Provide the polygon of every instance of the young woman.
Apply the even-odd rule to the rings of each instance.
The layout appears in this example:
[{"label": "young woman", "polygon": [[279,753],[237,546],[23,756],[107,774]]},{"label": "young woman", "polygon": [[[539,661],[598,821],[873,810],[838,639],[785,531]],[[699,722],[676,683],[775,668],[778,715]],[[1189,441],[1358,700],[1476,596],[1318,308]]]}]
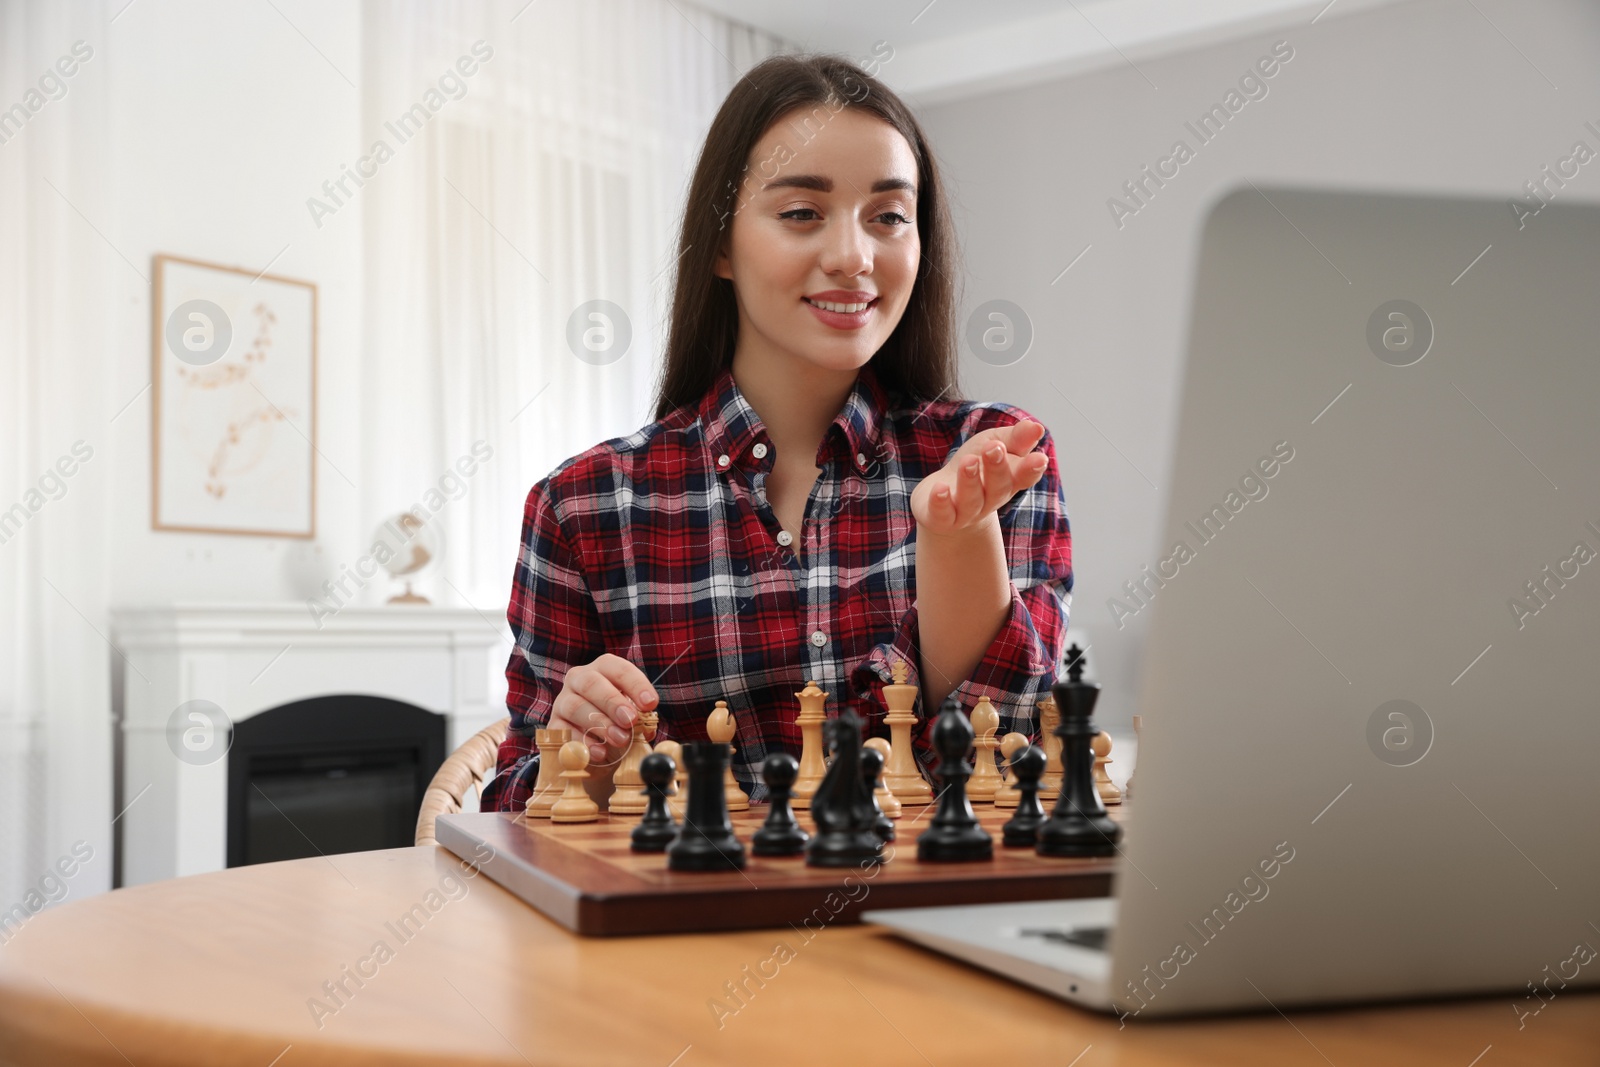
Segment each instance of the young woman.
[{"label": "young woman", "polygon": [[737,721],[733,767],[738,782],[760,800],[759,765],[772,751],[800,752],[796,695],[811,679],[828,694],[830,711],[853,706],[872,734],[886,735],[881,689],[898,657],[920,689],[918,759],[931,765],[927,725],[951,692],[967,708],[987,694],[1002,713],[1002,730],[1036,734],[1036,711],[1062,656],[1072,581],[1070,533],[1050,435],[1017,406],[961,400],[956,387],[953,231],[936,163],[917,121],[893,93],[844,58],[782,55],[759,64],[736,84],[711,125],[684,208],[666,363],[653,424],[566,460],[530,490],[508,616],[517,645],[507,666],[511,726],[482,810],[518,810],[536,779],[535,728],[566,727],[591,744],[591,792],[603,797],[640,711],[659,714],[657,739],[706,740],[706,716],[724,699]]}]

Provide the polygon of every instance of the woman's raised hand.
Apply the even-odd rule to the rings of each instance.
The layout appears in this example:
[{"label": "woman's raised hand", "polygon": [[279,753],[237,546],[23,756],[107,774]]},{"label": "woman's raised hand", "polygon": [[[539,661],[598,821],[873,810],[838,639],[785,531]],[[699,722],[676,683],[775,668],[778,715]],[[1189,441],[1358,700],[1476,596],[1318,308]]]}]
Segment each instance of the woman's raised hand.
[{"label": "woman's raised hand", "polygon": [[966,441],[941,469],[924,478],[912,492],[911,509],[920,529],[932,533],[957,533],[979,527],[1016,493],[1037,483],[1049,461],[1045,453],[1032,451],[1044,435],[1045,427],[1031,418],[1008,426],[983,430]]},{"label": "woman's raised hand", "polygon": [[632,726],[642,711],[652,710],[660,699],[643,671],[628,660],[606,652],[590,663],[570,668],[552,706],[548,727],[572,729],[574,738],[581,738],[589,744],[592,767],[609,767],[618,762],[630,743]]}]

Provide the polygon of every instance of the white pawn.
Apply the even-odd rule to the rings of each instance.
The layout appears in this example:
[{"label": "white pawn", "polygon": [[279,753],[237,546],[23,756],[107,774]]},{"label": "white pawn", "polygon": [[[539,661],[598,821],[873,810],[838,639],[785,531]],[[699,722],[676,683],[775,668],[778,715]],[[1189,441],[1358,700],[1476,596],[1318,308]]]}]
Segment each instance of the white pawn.
[{"label": "white pawn", "polygon": [[1111,761],[1108,757],[1112,747],[1110,735],[1102,731],[1095,735],[1091,743],[1094,756],[1093,772],[1095,785],[1102,802],[1107,805],[1121,804],[1122,794],[1110,777],[1106,767]]},{"label": "white pawn", "polygon": [[563,770],[560,776],[565,784],[565,790],[551,810],[551,820],[556,823],[573,823],[595,821],[599,816],[599,806],[588,794],[583,782],[590,777],[586,769],[591,759],[587,743],[581,740],[570,740],[562,746],[559,753],[559,761]]},{"label": "white pawn", "polygon": [[[713,711],[708,718],[707,727],[708,736],[711,741],[719,743],[730,743],[736,731],[735,722],[725,700],[718,700]],[[748,796],[738,784],[733,773],[731,755],[729,765],[725,770],[724,790],[727,809],[731,812],[749,811]]]},{"label": "white pawn", "polygon": [[1000,751],[1005,772],[1002,785],[995,791],[994,804],[1002,808],[1015,808],[1020,800],[1020,793],[1016,786],[1016,780],[1010,769],[1012,759],[1025,748],[1029,746],[1029,738],[1024,734],[1014,732],[1006,734],[1001,740]]},{"label": "white pawn", "polygon": [[[903,811],[901,801],[890,792],[881,775],[874,794],[880,809],[887,818],[896,819],[902,817]],[[892,753],[891,743],[882,737],[867,738],[862,747],[878,751],[883,756],[885,768],[889,765],[889,760]]]}]

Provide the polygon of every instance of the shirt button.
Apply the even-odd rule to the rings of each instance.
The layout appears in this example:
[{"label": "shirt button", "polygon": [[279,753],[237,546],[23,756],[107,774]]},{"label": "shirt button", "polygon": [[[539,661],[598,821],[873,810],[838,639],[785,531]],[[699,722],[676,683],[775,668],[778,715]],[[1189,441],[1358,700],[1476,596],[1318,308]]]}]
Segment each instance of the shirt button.
[{"label": "shirt button", "polygon": [[819,648],[826,644],[827,640],[825,633],[819,630],[814,632],[811,636],[811,643],[815,646]]},{"label": "shirt button", "polygon": [[717,463],[720,468],[727,468],[731,462],[730,457],[726,454],[722,454],[717,458]]},{"label": "shirt button", "polygon": [[864,453],[858,453],[855,456],[858,466],[865,467],[867,463],[867,459]]},{"label": "shirt button", "polygon": [[766,457],[768,449],[765,443],[757,442],[752,449],[752,453],[756,459],[762,459]]},{"label": "shirt button", "polygon": [[792,544],[793,538],[791,534],[786,530],[782,530],[778,534],[776,538],[778,544],[786,547]]}]

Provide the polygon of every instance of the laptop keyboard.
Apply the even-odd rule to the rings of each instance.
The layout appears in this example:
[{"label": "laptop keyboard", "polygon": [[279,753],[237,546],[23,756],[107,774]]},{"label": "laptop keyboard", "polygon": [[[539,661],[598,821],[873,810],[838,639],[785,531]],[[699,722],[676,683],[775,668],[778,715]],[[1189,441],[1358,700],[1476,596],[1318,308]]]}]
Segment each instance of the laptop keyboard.
[{"label": "laptop keyboard", "polygon": [[1018,931],[1019,936],[1032,937],[1096,951],[1106,951],[1110,929],[1107,925],[1066,928],[1023,928]]}]

